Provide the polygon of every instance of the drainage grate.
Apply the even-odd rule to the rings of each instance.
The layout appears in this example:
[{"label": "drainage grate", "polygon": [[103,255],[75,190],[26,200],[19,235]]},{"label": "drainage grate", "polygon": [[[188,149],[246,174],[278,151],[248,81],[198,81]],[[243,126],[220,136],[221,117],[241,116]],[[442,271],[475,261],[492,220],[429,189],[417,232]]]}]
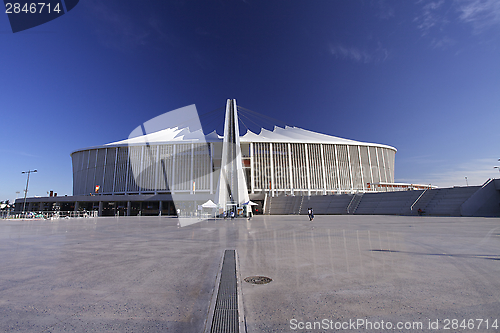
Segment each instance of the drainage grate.
[{"label": "drainage grate", "polygon": [[216,332],[239,333],[239,322],[238,303],[237,286],[236,261],[235,250],[225,250],[221,273],[220,281],[214,313],[210,332]]},{"label": "drainage grate", "polygon": [[252,276],[245,278],[244,281],[249,283],[256,284],[266,284],[271,282],[272,280],[271,278],[262,276]]}]

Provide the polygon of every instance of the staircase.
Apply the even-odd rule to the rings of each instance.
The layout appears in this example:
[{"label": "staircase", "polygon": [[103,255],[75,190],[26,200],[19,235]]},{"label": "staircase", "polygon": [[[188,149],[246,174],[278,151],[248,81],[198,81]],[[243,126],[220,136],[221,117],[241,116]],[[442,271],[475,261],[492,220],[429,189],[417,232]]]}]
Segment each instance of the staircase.
[{"label": "staircase", "polygon": [[[312,207],[315,214],[326,214],[330,215],[339,214],[374,215],[417,215],[419,208],[425,211],[425,215],[444,216],[461,216],[461,205],[482,187],[476,186],[450,188],[422,190],[378,193],[351,194],[308,196],[291,196],[267,197],[265,214],[279,215],[294,214],[307,215],[307,208]],[[492,189],[496,184],[491,184]],[[495,187],[492,191],[496,193]]]},{"label": "staircase", "polygon": [[433,199],[437,192],[438,191],[434,190],[428,189],[429,190],[425,190],[425,192],[422,196],[418,201],[414,202],[413,208],[412,210],[410,209],[409,215],[418,215],[418,209],[420,209],[425,212],[426,208],[429,203]]},{"label": "staircase", "polygon": [[409,208],[422,192],[423,191],[400,191],[398,192],[374,193],[365,193],[357,208],[354,213],[358,215],[408,215],[410,210]]},{"label": "staircase", "polygon": [[476,192],[461,205],[461,216],[473,216],[496,217],[500,217],[500,179],[490,179],[482,185]]},{"label": "staircase", "polygon": [[354,214],[360,203],[362,199],[363,195],[363,193],[359,194],[354,194],[349,204],[346,209],[348,215],[349,214]]},{"label": "staircase", "polygon": [[430,192],[435,192],[435,194],[425,207],[421,209],[424,210],[426,215],[441,216],[461,216],[460,206],[480,188],[477,186],[471,186],[469,187],[460,187],[440,189],[435,189]]},{"label": "staircase", "polygon": [[[345,194],[340,195],[326,196],[324,197],[329,199],[329,201],[328,205],[324,214],[334,215],[338,215],[345,214],[347,209],[347,207],[351,201],[352,200],[351,195]],[[315,210],[315,212],[320,212],[319,210]]]}]

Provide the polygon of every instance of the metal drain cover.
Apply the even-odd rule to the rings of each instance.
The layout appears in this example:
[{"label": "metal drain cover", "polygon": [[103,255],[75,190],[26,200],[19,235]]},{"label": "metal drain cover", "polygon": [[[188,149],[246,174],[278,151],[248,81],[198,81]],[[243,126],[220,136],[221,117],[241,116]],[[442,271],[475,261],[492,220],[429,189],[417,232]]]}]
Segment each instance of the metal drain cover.
[{"label": "metal drain cover", "polygon": [[244,281],[253,284],[266,284],[271,282],[272,280],[271,278],[263,276],[251,276],[246,278],[245,277]]}]

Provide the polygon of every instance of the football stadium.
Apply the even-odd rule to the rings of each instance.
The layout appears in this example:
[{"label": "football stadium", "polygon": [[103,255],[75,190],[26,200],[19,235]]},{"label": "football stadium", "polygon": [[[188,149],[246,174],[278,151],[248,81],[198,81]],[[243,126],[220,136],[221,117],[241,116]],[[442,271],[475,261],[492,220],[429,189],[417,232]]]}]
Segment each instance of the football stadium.
[{"label": "football stadium", "polygon": [[[269,193],[276,195],[293,194],[309,195],[314,194],[365,192],[378,190],[369,184],[394,183],[394,167],[396,148],[387,145],[359,142],[318,133],[295,127],[275,127],[273,131],[262,129],[259,134],[248,131],[240,138],[241,156],[248,192],[252,194]],[[101,194],[152,194],[176,192],[181,193],[214,193],[219,179],[211,175],[221,168],[223,135],[219,135],[214,132],[207,135],[190,132],[188,128],[173,127],[142,137],[111,143],[97,147],[81,149],[72,153],[73,171],[73,195],[86,195],[93,194],[97,185]],[[165,180],[164,173],[181,181],[176,184],[169,184]],[[143,170],[140,182],[135,178],[133,170]],[[148,145],[136,143],[146,141]]]},{"label": "football stadium", "polygon": [[[77,150],[71,154],[73,165],[73,191],[75,196],[109,195],[145,197],[171,195],[184,210],[191,210],[198,204],[210,199],[225,207],[229,201],[237,205],[252,199],[262,207],[267,196],[304,196],[377,191],[386,189],[376,185],[394,183],[395,148],[387,145],[360,142],[318,133],[296,127],[275,125],[272,131],[261,127],[257,134],[249,130],[243,135],[239,135],[240,114],[247,109],[237,107],[236,100],[227,100],[224,131],[221,135],[215,132],[204,134],[201,129],[195,130],[173,124],[167,128],[96,147]],[[228,197],[224,205],[220,199],[221,179],[226,178],[225,173],[234,174],[229,191],[238,186],[240,199],[233,200]],[[225,165],[235,170],[220,173]],[[229,144],[225,152],[225,141]],[[232,149],[233,143],[239,146]],[[166,215],[172,211],[168,209]],[[173,204],[166,203],[167,207]]]},{"label": "football stadium", "polygon": [[[305,214],[308,205],[314,205],[318,214],[381,214],[412,215],[424,208],[436,215],[456,216],[473,214],[481,200],[475,198],[472,207],[463,211],[462,206],[480,187],[473,186],[446,191],[430,185],[394,183],[394,172],[396,148],[384,144],[361,142],[319,133],[293,126],[273,126],[272,130],[261,127],[256,131],[247,129],[243,135],[239,127],[244,117],[257,119],[265,116],[238,106],[235,99],[227,99],[225,110],[223,133],[204,133],[195,110],[183,108],[159,116],[140,126],[125,140],[77,150],[71,153],[73,169],[73,195],[67,197],[27,198],[26,211],[88,211],[100,216],[161,215],[197,216],[208,207],[215,214],[234,211],[237,215],[260,214]],[[188,125],[178,119],[190,112],[199,123]]]}]

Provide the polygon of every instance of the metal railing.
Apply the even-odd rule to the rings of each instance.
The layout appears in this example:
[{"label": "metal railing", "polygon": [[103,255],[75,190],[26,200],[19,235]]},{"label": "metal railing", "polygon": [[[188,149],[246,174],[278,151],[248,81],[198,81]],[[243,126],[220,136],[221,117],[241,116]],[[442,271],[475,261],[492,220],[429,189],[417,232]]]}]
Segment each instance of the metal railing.
[{"label": "metal railing", "polygon": [[0,212],[0,219],[49,219],[72,218],[93,218],[98,217],[98,211],[42,211],[36,212],[27,212],[23,213],[15,212]]},{"label": "metal railing", "polygon": [[[359,204],[363,195],[363,193],[355,193],[351,199],[346,209],[348,215],[349,214],[354,213],[354,212]],[[354,206],[351,212],[351,207],[354,202],[355,208]],[[356,201],[358,202],[355,202]]]},{"label": "metal railing", "polygon": [[413,203],[410,208],[411,213],[413,210],[413,208],[415,205],[426,192],[426,191],[430,189],[428,188],[427,187]]}]

